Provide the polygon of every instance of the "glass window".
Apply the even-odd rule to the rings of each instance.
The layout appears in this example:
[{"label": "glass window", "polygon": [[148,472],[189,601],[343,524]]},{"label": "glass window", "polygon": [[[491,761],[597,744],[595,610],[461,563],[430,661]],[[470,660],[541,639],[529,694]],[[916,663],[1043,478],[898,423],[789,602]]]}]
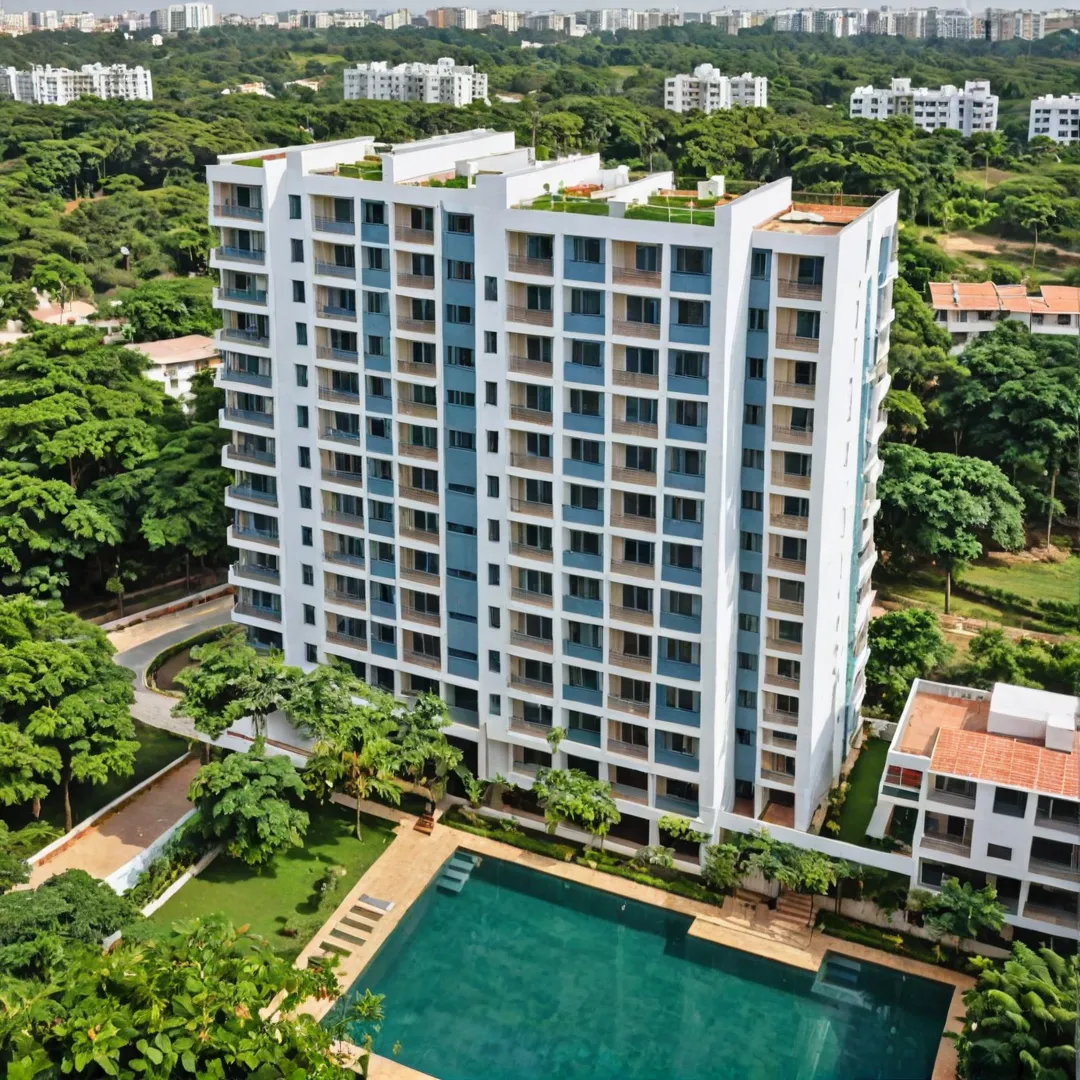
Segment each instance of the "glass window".
[{"label": "glass window", "polygon": [[301,219],[302,213],[302,201],[299,195],[290,194],[288,197],[289,217],[292,221]]}]

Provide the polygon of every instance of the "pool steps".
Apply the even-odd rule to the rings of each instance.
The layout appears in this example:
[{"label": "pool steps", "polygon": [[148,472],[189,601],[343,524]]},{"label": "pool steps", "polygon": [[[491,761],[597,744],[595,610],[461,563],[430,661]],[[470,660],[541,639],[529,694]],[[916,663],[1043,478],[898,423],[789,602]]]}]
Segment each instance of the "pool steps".
[{"label": "pool steps", "polygon": [[349,956],[358,948],[366,944],[367,939],[374,931],[376,923],[394,906],[393,902],[378,900],[365,896],[355,901],[348,913],[342,916],[320,944],[322,959],[332,955]]},{"label": "pool steps", "polygon": [[457,852],[445,865],[437,881],[437,887],[445,891],[460,893],[469,879],[472,872],[480,862],[479,857],[463,852]]}]

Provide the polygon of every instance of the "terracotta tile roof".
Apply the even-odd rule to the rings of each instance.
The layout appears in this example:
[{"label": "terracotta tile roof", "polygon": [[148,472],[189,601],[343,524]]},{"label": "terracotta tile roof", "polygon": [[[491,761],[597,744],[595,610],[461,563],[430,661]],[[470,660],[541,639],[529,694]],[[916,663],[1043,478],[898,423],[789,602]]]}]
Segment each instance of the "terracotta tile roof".
[{"label": "terracotta tile roof", "polygon": [[958,730],[941,730],[934,747],[931,763],[931,772],[994,783],[1038,793],[1073,799],[1080,799],[1080,733],[1074,737],[1073,751],[1069,753],[1047,749],[1039,744],[985,732]]},{"label": "terracotta tile roof", "polygon": [[1080,288],[1064,286],[1042,286],[1041,292],[1048,311],[1052,313],[1080,313]]},{"label": "terracotta tile roof", "polygon": [[990,703],[989,696],[974,698],[966,698],[920,690],[914,698],[898,748],[901,752],[930,757],[939,730],[971,730],[981,732],[986,732]]},{"label": "terracotta tile roof", "polygon": [[966,311],[1007,311],[1017,313],[1080,313],[1080,288],[1064,286],[1042,286],[1040,294],[1028,295],[1023,285],[996,285],[990,282],[963,283],[957,282],[931,282],[930,287],[932,306],[937,310]]}]

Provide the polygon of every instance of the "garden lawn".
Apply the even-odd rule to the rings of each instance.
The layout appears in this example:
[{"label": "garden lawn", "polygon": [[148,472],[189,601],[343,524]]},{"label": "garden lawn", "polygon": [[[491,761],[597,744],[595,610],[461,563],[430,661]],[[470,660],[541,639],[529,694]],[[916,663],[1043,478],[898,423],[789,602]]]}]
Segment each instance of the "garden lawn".
[{"label": "garden lawn", "polygon": [[886,764],[889,742],[883,739],[874,738],[866,740],[848,778],[848,793],[839,814],[840,832],[836,835],[839,840],[856,844],[863,844],[867,828],[876,805],[879,783]]},{"label": "garden lawn", "polygon": [[[303,848],[291,848],[275,857],[267,867],[254,868],[221,854],[197,877],[190,881],[152,916],[152,922],[165,927],[179,919],[221,912],[236,926],[248,924],[253,932],[265,936],[277,953],[290,961],[296,957],[362,875],[386,849],[394,834],[394,824],[384,819],[361,815],[362,840],[355,838],[355,813],[332,804],[305,806],[311,820]],[[342,866],[347,870],[330,892],[320,894],[315,885],[333,864]],[[289,917],[298,931],[295,937],[285,937],[279,932]]]},{"label": "garden lawn", "polygon": [[1034,602],[1041,600],[1056,600],[1073,603],[1080,601],[1080,557],[1073,556],[1062,562],[1033,562],[1023,561],[1008,563],[996,561],[971,566],[963,571],[961,580],[978,586],[1008,590]]},{"label": "garden lawn", "polygon": [[[145,725],[135,721],[136,737],[141,744],[136,756],[134,773],[129,776],[113,776],[103,785],[73,782],[71,788],[71,798],[73,821],[76,825],[186,753],[188,749],[188,740],[163,730]],[[40,818],[62,830],[64,826],[63,798],[61,790],[57,789],[42,801]],[[14,829],[33,819],[28,805],[20,807],[6,808],[0,817]]]}]

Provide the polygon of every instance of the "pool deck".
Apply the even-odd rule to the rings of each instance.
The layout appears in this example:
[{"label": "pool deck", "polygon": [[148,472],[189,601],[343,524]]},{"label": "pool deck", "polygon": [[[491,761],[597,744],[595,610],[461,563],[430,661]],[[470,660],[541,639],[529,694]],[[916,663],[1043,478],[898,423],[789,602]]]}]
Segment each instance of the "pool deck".
[{"label": "pool deck", "polygon": [[[428,886],[439,868],[460,847],[693,918],[689,933],[696,937],[816,973],[827,951],[953,986],[953,994],[945,1031],[959,1032],[963,1014],[962,993],[975,984],[971,976],[807,930],[794,932],[790,922],[773,916],[764,903],[754,905],[730,896],[720,908],[573,863],[562,862],[437,823],[430,837],[413,830],[413,816],[380,805],[363,803],[364,812],[401,822],[393,842],[355,885],[325,925],[299,955],[296,966],[305,967],[311,957],[319,955],[328,933],[346,917],[363,894],[394,902],[394,908],[376,920],[364,942],[340,958],[337,973],[341,994],[355,981],[413,903]],[[372,1056],[370,1080],[435,1080],[389,1059]],[[954,1080],[957,1062],[954,1042],[943,1036],[931,1080]],[[319,1020],[332,1008],[333,1000],[310,1000],[300,1008]]]}]

